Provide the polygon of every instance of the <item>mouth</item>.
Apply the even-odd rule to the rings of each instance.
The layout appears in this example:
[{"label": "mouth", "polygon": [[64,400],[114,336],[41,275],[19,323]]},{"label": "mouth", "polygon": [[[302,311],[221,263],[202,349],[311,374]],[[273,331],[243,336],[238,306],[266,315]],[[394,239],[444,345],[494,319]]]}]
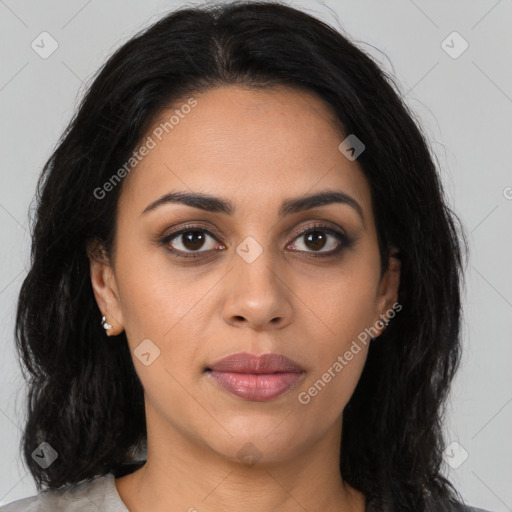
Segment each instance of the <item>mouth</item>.
[{"label": "mouth", "polygon": [[224,390],[245,400],[254,401],[268,401],[282,395],[296,386],[303,377],[304,373],[278,373],[256,374],[228,372],[222,372],[211,370],[206,370],[206,373]]},{"label": "mouth", "polygon": [[293,388],[303,379],[305,372],[298,364],[285,356],[273,353],[257,356],[246,353],[239,353],[224,358],[205,368],[204,372],[223,390],[242,399],[252,401],[268,401],[282,395]]},{"label": "mouth", "polygon": [[304,371],[300,365],[291,359],[283,355],[275,353],[268,353],[258,356],[245,352],[241,352],[224,357],[218,360],[204,370],[223,372],[245,373],[258,374],[285,373],[300,373]]}]

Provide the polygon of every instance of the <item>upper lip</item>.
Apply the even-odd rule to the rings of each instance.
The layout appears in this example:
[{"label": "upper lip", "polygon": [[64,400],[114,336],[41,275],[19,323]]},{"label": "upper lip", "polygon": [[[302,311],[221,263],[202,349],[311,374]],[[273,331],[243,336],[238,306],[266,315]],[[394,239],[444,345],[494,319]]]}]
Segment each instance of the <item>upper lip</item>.
[{"label": "upper lip", "polygon": [[300,373],[304,371],[298,364],[289,358],[283,355],[275,353],[268,353],[258,356],[245,352],[241,352],[224,357],[207,367],[206,370],[210,370],[222,372],[247,373],[258,374],[283,373]]}]

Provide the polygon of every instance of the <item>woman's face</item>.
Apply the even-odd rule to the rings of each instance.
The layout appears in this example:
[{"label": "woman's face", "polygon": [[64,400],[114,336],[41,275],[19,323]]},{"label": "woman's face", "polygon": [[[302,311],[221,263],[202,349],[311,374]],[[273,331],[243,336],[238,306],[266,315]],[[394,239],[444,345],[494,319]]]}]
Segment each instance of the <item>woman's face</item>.
[{"label": "woman's face", "polygon": [[[397,297],[399,267],[393,257],[391,270],[382,277],[369,185],[356,160],[350,160],[338,149],[342,139],[327,108],[314,94],[282,87],[263,91],[226,87],[199,94],[164,112],[142,141],[150,149],[123,181],[117,216],[115,248],[110,265],[92,260],[91,275],[98,304],[112,326],[112,335],[125,329],[136,370],[144,388],[149,439],[179,437],[229,459],[253,455],[262,461],[283,460],[323,441],[339,442],[343,410],[353,392],[365,363],[369,342],[365,329],[376,326],[381,332],[379,319],[390,310]],[[217,374],[233,381],[238,394],[226,390],[207,370],[220,358],[242,352],[258,355],[278,352],[300,365],[299,375],[242,377],[245,381],[259,382],[260,393],[254,393],[234,374]],[[203,208],[172,201],[153,202],[170,194],[201,194],[210,198]],[[310,201],[305,199],[320,193],[340,194],[338,200]],[[293,382],[279,395],[275,382]],[[189,234],[171,236],[186,226]],[[161,127],[174,114],[173,121]]]}]

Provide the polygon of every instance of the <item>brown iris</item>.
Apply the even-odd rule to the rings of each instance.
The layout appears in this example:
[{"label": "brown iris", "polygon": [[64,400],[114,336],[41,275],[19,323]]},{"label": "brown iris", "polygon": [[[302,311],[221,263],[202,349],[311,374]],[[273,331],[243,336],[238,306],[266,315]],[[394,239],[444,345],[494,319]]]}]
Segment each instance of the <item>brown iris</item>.
[{"label": "brown iris", "polygon": [[187,249],[192,250],[197,250],[201,248],[204,243],[205,239],[204,233],[200,231],[194,230],[196,231],[190,231],[181,234],[182,238],[183,244]]},{"label": "brown iris", "polygon": [[310,248],[316,250],[321,249],[325,246],[326,240],[326,236],[324,232],[318,231],[313,231],[304,236],[306,240],[306,245]]}]

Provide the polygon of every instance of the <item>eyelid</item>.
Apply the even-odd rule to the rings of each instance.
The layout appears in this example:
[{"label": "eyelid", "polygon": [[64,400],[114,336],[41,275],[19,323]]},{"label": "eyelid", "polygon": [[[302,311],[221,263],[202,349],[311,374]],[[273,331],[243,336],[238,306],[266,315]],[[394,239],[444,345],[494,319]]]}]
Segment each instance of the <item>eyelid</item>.
[{"label": "eyelid", "polygon": [[335,224],[328,221],[312,221],[311,223],[306,225],[301,228],[295,233],[295,237],[294,239],[307,232],[314,229],[323,229],[329,232],[345,236],[348,236],[343,229]]}]

